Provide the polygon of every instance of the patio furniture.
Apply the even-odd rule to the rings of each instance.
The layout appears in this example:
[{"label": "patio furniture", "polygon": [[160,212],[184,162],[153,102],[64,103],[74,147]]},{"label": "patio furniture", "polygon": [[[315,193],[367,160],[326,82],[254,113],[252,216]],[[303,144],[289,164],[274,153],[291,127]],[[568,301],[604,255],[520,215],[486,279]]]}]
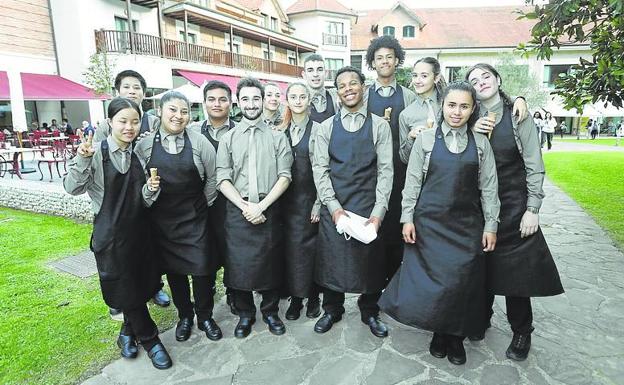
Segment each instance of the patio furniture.
[{"label": "patio furniture", "polygon": [[39,171],[41,174],[40,180],[43,180],[44,175],[41,169],[41,164],[44,163],[48,165],[50,176],[50,183],[53,179],[52,168],[53,163],[55,165],[59,178],[63,177],[61,176],[59,168],[59,164],[63,164],[64,172],[67,173],[66,162],[68,158],[69,152],[66,141],[62,140],[55,140],[52,144],[51,151],[47,152],[43,150],[40,155],[35,156],[35,160],[37,163]]}]

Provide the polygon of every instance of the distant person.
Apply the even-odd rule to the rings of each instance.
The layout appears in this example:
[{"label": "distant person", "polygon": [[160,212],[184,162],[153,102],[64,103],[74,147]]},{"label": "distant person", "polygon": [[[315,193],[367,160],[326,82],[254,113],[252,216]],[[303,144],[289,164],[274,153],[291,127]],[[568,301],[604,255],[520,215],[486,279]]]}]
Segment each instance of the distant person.
[{"label": "distant person", "polygon": [[[86,137],[88,137],[90,133],[91,134],[95,135],[95,128],[87,121],[82,121],[82,134]],[[45,124],[44,122],[44,129],[47,125],[46,122]]]},{"label": "distant person", "polygon": [[55,130],[59,130],[58,123],[57,125],[57,121],[56,119],[52,119],[51,121],[50,130],[55,131]]},{"label": "distant person", "polygon": [[535,124],[536,130],[537,128],[537,133],[541,146],[543,146],[542,133],[543,120],[542,117],[541,113],[538,111],[536,111],[533,116],[533,120]]},{"label": "distant person", "polygon": [[73,135],[74,133],[73,127],[71,125],[68,121],[68,119],[64,119],[66,118],[62,119],[62,124],[59,129],[60,131],[66,135]]},{"label": "distant person", "polygon": [[624,121],[623,119],[620,123],[620,124],[616,131],[616,146],[619,146],[620,139],[623,137],[624,137]]},{"label": "distant person", "polygon": [[549,151],[552,147],[552,141],[556,126],[557,126],[557,122],[550,112],[546,112],[545,117],[543,121],[542,132],[542,147],[545,140],[547,143],[547,148]]},{"label": "distant person", "polygon": [[567,130],[568,129],[566,124],[565,121],[560,124],[560,131],[559,129],[561,139],[563,139],[563,136],[564,134]]},{"label": "distant person", "polygon": [[597,121],[590,119],[587,126],[588,128],[588,132],[590,135],[592,140],[596,139],[596,137],[598,134],[598,126]]},{"label": "distant person", "polygon": [[48,123],[44,122],[42,125],[42,127],[40,127],[39,131],[44,132],[50,132],[50,127],[49,129]]}]

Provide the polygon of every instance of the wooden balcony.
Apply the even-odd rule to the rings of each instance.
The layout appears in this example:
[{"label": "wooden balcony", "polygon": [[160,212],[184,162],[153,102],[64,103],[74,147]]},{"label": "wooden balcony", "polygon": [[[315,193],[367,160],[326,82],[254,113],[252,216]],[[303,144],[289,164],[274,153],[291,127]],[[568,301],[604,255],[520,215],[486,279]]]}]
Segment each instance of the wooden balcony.
[{"label": "wooden balcony", "polygon": [[159,37],[151,35],[136,33],[131,34],[127,31],[101,30],[95,32],[96,52],[132,54],[162,57],[170,59],[202,63],[266,73],[272,73],[289,76],[298,77],[302,71],[302,67],[292,65],[285,63],[277,62],[198,45]]},{"label": "wooden balcony", "polygon": [[347,45],[347,36],[345,35],[323,33],[323,44],[326,45],[341,46],[346,47]]}]

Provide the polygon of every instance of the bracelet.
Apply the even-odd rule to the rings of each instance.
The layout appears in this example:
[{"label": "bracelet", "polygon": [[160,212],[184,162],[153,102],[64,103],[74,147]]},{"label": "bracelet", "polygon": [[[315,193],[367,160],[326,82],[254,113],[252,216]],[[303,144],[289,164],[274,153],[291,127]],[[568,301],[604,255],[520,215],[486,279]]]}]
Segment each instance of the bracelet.
[{"label": "bracelet", "polygon": [[534,214],[539,214],[539,208],[533,207],[528,207],[527,206],[526,211],[530,212]]}]

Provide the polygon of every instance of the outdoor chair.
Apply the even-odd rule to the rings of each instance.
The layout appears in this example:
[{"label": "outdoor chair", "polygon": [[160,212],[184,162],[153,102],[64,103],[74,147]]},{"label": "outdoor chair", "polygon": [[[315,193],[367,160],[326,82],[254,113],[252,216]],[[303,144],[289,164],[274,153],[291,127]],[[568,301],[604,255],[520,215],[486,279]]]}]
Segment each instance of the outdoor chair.
[{"label": "outdoor chair", "polygon": [[67,173],[66,162],[68,158],[69,151],[67,148],[67,143],[62,140],[55,140],[52,144],[51,151],[47,152],[43,150],[40,155],[36,155],[34,160],[37,162],[39,172],[42,174],[40,180],[43,180],[44,175],[41,169],[41,163],[47,163],[50,175],[50,183],[53,179],[52,166],[54,164],[56,168],[59,178],[63,177],[62,176],[59,169],[59,164],[63,164],[64,173]]}]

